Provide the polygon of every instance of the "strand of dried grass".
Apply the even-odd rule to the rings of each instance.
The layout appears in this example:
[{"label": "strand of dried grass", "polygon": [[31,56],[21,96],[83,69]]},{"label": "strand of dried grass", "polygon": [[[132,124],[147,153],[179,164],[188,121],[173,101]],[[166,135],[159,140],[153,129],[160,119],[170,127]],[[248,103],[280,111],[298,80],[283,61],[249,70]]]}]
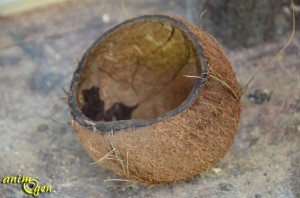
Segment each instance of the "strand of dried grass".
[{"label": "strand of dried grass", "polygon": [[206,8],[205,10],[201,12],[200,16],[200,20],[201,20],[203,16],[204,16],[207,11]]},{"label": "strand of dried grass", "polygon": [[120,0],[121,7],[124,12],[127,16],[128,20],[129,19],[133,18],[133,16],[128,10],[124,3],[124,0]]},{"label": "strand of dried grass", "polygon": [[[60,125],[64,125],[65,126],[66,124],[68,127],[71,123],[69,119],[69,118],[64,117],[64,120],[62,120],[66,122],[62,122],[58,121],[51,116],[48,116],[48,120],[49,119],[55,123]],[[64,92],[62,93],[66,95],[59,99],[61,100],[64,101],[62,102],[66,104],[68,103],[67,98],[68,100],[68,95],[69,93],[63,88],[60,89]],[[61,103],[57,102],[52,99],[51,100],[52,104],[55,106],[59,107],[57,111],[55,112],[59,111],[63,111],[61,105]]]},{"label": "strand of dried grass", "polygon": [[[284,52],[291,43],[295,36],[295,31],[296,27],[295,20],[295,5],[293,1],[294,0],[291,0],[292,19],[292,31],[291,35],[286,43],[271,59],[265,67],[265,65],[261,65],[255,72],[246,85],[241,91],[241,95],[244,95],[246,92],[249,86],[254,79],[255,77],[263,68],[268,67]],[[235,91],[225,82],[219,78],[211,72],[210,71],[209,77],[210,77],[217,81],[223,86],[230,91],[235,98],[236,99],[238,99],[239,98]],[[197,79],[203,78],[199,76],[183,75],[183,76],[191,78],[199,78]],[[200,15],[200,20],[206,12],[208,10],[204,10]]]},{"label": "strand of dried grass", "polygon": [[[222,80],[214,74],[213,73],[209,73],[209,75],[207,76],[211,77],[211,78],[219,83],[225,88],[230,91],[230,92],[234,97],[237,101],[239,98],[239,97],[236,93],[226,82]],[[203,78],[199,76],[183,75],[184,76],[190,78],[194,78],[203,79]]]},{"label": "strand of dried grass", "polygon": [[94,166],[100,165],[106,161],[109,160],[118,161],[119,164],[124,173],[128,179],[108,179],[103,181],[106,182],[112,182],[116,181],[129,182],[135,183],[139,182],[144,183],[149,183],[149,182],[140,178],[135,174],[132,173],[129,169],[128,157],[129,153],[127,152],[126,160],[126,164],[125,162],[122,158],[116,147],[114,143],[114,136],[113,131],[111,131],[109,141],[110,146],[112,150],[110,151],[98,160],[90,164]]},{"label": "strand of dried grass", "polygon": [[96,166],[100,165],[106,160],[110,159],[114,159],[115,158],[110,158],[110,156],[114,151],[114,149],[112,150],[98,160],[90,164]]},{"label": "strand of dried grass", "polygon": [[291,0],[292,19],[292,31],[291,35],[286,43],[271,59],[268,63],[267,65],[263,65],[259,66],[257,70],[255,71],[253,75],[250,79],[246,85],[243,89],[242,91],[242,95],[244,95],[246,92],[249,86],[254,79],[257,74],[263,69],[268,67],[284,52],[291,43],[293,40],[295,36],[296,22],[295,24],[296,19],[295,12],[295,5],[293,1],[294,0]]}]

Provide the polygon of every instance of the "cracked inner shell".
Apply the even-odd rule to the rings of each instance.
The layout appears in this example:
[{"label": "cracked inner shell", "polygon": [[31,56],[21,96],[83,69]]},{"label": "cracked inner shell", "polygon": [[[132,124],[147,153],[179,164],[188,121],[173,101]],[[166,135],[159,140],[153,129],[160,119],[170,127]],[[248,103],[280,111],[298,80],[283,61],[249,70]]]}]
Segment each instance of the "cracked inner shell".
[{"label": "cracked inner shell", "polygon": [[119,28],[118,31],[113,31],[100,39],[90,50],[83,60],[83,66],[78,84],[76,96],[77,103],[83,114],[87,117],[94,121],[107,121],[137,119],[153,119],[161,116],[181,105],[189,95],[197,79],[185,77],[184,75],[190,75],[195,76],[200,75],[199,59],[195,48],[191,41],[182,30],[173,24],[152,19],[128,24]]}]

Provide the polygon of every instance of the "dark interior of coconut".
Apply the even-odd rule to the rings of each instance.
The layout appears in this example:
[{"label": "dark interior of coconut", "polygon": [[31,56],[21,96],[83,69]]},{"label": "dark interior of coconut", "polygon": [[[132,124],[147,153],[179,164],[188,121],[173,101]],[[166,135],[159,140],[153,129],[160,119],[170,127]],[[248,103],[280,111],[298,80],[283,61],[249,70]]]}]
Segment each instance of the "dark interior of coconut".
[{"label": "dark interior of coconut", "polygon": [[97,121],[107,121],[137,119],[153,119],[159,117],[181,105],[189,95],[197,79],[185,77],[184,75],[190,75],[195,76],[200,74],[199,58],[192,42],[187,36],[185,32],[173,24],[152,19],[130,23],[112,31],[100,40],[89,52],[84,61],[77,89],[76,96],[77,103],[83,114],[92,120]]}]

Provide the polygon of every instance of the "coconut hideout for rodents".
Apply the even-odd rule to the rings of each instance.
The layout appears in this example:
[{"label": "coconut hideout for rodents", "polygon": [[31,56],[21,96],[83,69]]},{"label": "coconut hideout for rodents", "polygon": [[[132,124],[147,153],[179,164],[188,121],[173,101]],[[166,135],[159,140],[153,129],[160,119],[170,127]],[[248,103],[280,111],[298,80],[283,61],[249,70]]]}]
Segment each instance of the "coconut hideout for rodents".
[{"label": "coconut hideout for rodents", "polygon": [[69,104],[72,116],[72,124],[79,141],[92,159],[98,164],[129,180],[152,184],[177,181],[186,179],[208,170],[222,159],[230,147],[232,143],[236,133],[240,115],[240,91],[231,65],[220,46],[209,34],[181,19],[164,15],[147,15],[128,20],[118,25],[105,33],[88,49],[74,73],[70,89]]}]

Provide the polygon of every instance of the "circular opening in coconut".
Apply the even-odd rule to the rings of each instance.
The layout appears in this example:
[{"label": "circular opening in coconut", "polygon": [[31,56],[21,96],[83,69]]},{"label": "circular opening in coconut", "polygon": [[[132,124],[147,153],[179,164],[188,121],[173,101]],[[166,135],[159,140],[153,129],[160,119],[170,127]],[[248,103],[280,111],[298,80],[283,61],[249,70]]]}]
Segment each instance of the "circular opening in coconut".
[{"label": "circular opening in coconut", "polygon": [[[198,93],[203,79],[189,78],[185,76],[203,76],[206,72],[206,67],[201,47],[193,33],[180,21],[167,16],[156,15],[154,16],[145,16],[126,21],[107,32],[95,42],[93,46],[87,51],[74,75],[73,81],[71,87],[71,95],[75,96],[69,101],[73,115],[75,119],[82,116],[96,123],[100,120],[101,124],[100,130],[116,130],[127,127],[129,125],[142,126],[163,120],[179,113],[192,103]],[[124,122],[119,125],[115,123],[122,120],[130,121],[132,122]],[[109,126],[104,124],[110,122],[115,122]]]}]

